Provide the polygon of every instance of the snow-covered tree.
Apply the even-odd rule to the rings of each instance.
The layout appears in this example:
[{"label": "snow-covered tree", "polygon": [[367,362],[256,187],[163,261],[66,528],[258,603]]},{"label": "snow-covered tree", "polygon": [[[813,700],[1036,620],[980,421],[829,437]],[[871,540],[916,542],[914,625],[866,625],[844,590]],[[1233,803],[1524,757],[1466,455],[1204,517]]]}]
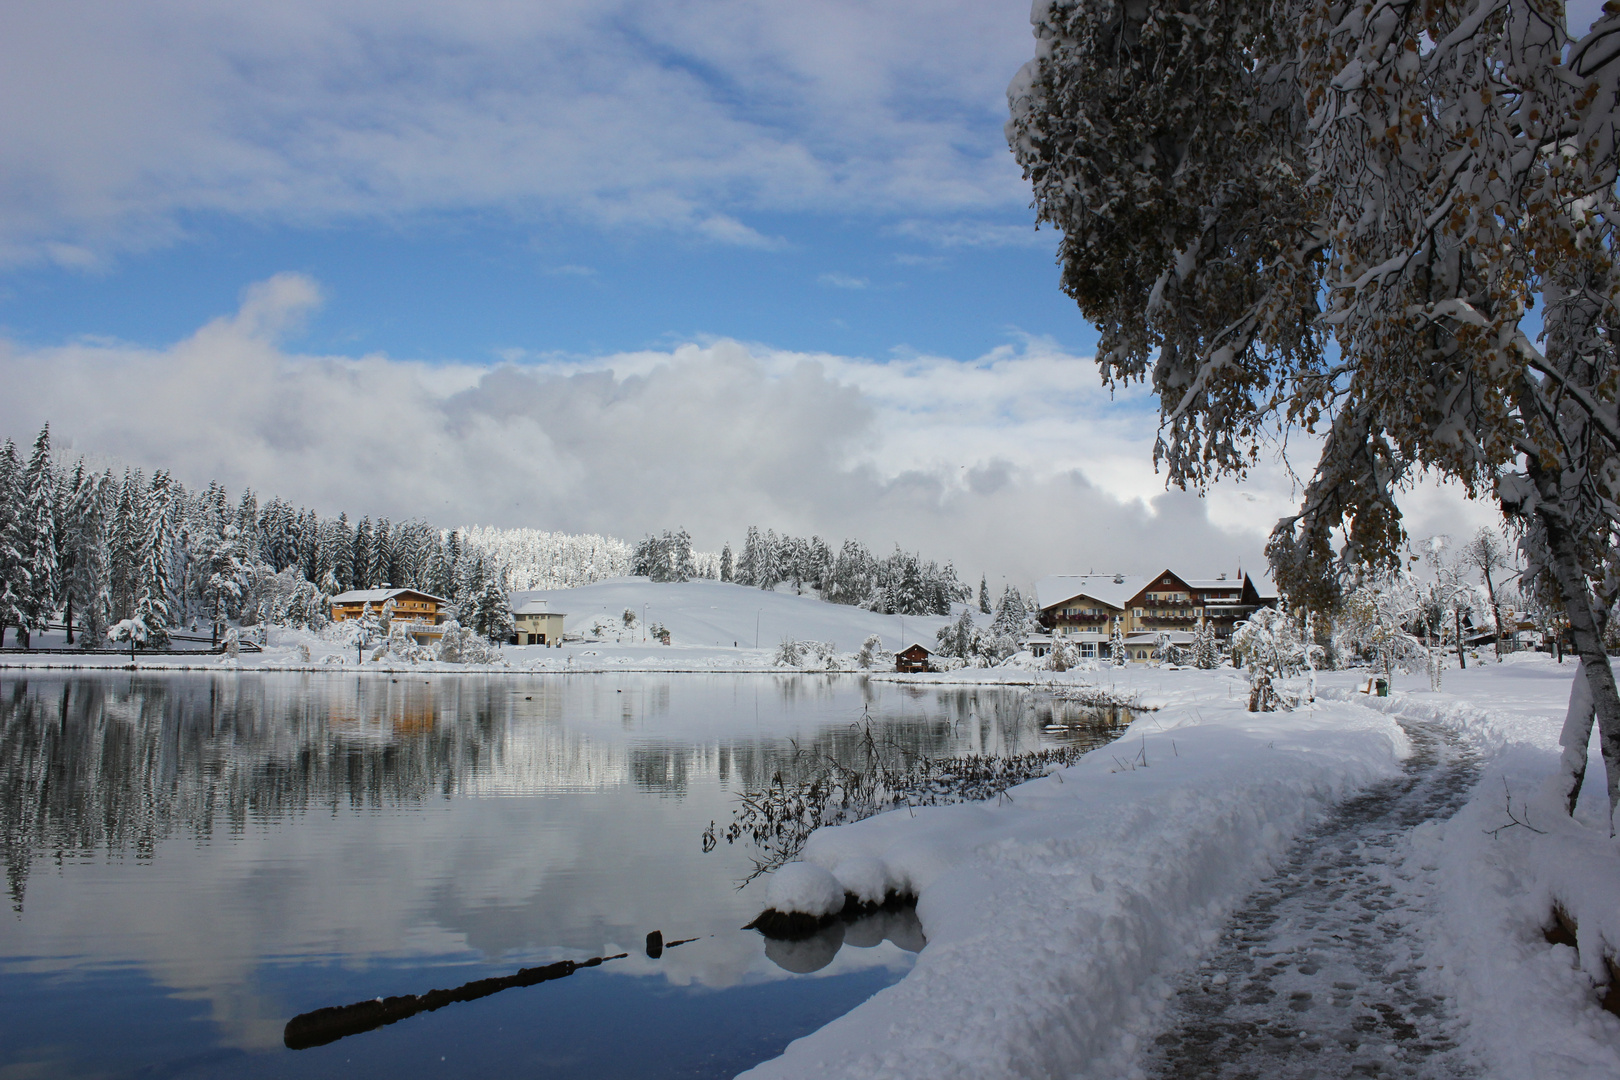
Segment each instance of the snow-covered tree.
[{"label": "snow-covered tree", "polygon": [[1280,701],[1275,685],[1276,680],[1296,674],[1305,669],[1309,662],[1308,646],[1292,617],[1275,608],[1261,608],[1255,612],[1233,632],[1233,654],[1242,657],[1250,675],[1251,689],[1249,708],[1251,712],[1274,711]]},{"label": "snow-covered tree", "polygon": [[1023,640],[1034,629],[1028,607],[1017,587],[1009,584],[997,602],[990,629],[993,635],[1017,641]]},{"label": "snow-covered tree", "polygon": [[1501,606],[1498,599],[1496,580],[1509,575],[1514,562],[1499,530],[1483,526],[1461,550],[1461,555],[1479,575],[1487,591],[1495,639],[1495,655],[1499,661],[1502,655],[1502,629]]},{"label": "snow-covered tree", "polygon": [[105,639],[111,607],[107,515],[113,486],[111,475],[86,472],[82,462],[75,468],[65,509],[63,528],[64,571],[63,578],[64,620],[67,627],[67,642],[72,644],[75,613],[82,624],[81,644],[89,649]]},{"label": "snow-covered tree", "polygon": [[936,632],[937,650],[941,655],[966,659],[977,652],[979,645],[979,632],[975,624],[971,610],[965,606],[954,622],[940,628]]},{"label": "snow-covered tree", "polygon": [[27,622],[26,605],[31,586],[31,576],[27,554],[23,507],[21,495],[22,470],[13,441],[8,438],[0,449],[0,647],[4,644],[5,631],[9,627],[21,628]]},{"label": "snow-covered tree", "polygon": [[1123,666],[1127,663],[1128,659],[1123,630],[1123,620],[1117,617],[1113,619],[1109,648],[1109,659],[1114,666]]},{"label": "snow-covered tree", "polygon": [[733,556],[729,542],[724,544],[720,557],[719,572],[719,581],[730,583],[733,579]]},{"label": "snow-covered tree", "polygon": [[878,634],[871,634],[863,643],[856,657],[857,665],[863,669],[869,669],[880,663],[885,651],[882,639]]},{"label": "snow-covered tree", "polygon": [[979,611],[984,614],[990,614],[992,610],[990,603],[986,578],[981,575],[981,582],[977,593],[978,607]]},{"label": "snow-covered tree", "polygon": [[[1519,534],[1529,585],[1563,608],[1600,729],[1611,813],[1620,799],[1620,694],[1601,638],[1620,585],[1620,424],[1614,298],[1620,290],[1620,82],[1620,5],[1608,5],[1581,39],[1569,38],[1561,5],[1534,0],[1331,2],[1324,0],[1051,0],[1033,9],[1038,52],[1010,86],[1009,140],[1033,185],[1038,218],[1062,229],[1063,286],[1102,334],[1096,355],[1110,383],[1151,379],[1163,411],[1157,456],[1178,486],[1244,471],[1277,425],[1299,425],[1324,436],[1300,509],[1276,527],[1267,551],[1283,594],[1320,612],[1336,607],[1349,566],[1393,567],[1406,541],[1394,495],[1422,470],[1453,478],[1475,494],[1494,494]],[[1584,778],[1584,755],[1569,754],[1565,787],[1572,807]]]},{"label": "snow-covered tree", "polygon": [[169,644],[169,631],[174,624],[175,604],[173,567],[175,539],[172,508],[173,484],[167,472],[160,470],[154,474],[144,502],[145,513],[140,540],[137,592],[133,617],[144,630],[143,643],[161,649]]},{"label": "snow-covered tree", "polygon": [[1205,670],[1212,670],[1220,665],[1220,654],[1213,629],[1209,623],[1202,621],[1196,630],[1191,650],[1191,661],[1195,667]]},{"label": "snow-covered tree", "polygon": [[464,614],[464,626],[492,642],[506,641],[512,632],[514,624],[507,592],[498,573],[486,567],[482,556],[475,556],[472,570],[466,582],[466,598],[460,606],[460,612]]},{"label": "snow-covered tree", "polygon": [[57,479],[51,465],[49,427],[47,423],[38,435],[17,489],[17,511],[14,540],[26,562],[28,575],[20,606],[22,617],[18,625],[21,646],[29,648],[32,632],[43,630],[55,610],[61,586],[59,555]]}]

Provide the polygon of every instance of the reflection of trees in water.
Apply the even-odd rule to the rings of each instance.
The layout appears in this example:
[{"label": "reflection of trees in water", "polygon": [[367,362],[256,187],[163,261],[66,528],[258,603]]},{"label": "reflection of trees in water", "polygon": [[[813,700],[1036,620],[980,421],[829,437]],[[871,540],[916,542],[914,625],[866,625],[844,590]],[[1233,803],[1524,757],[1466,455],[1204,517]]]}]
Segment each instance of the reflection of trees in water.
[{"label": "reflection of trees in water", "polygon": [[[1025,692],[1010,688],[932,688],[901,686],[887,698],[866,681],[861,690],[875,741],[886,759],[940,758],[963,754],[1019,755],[1053,744],[1100,745],[1112,739],[1113,731],[1104,730],[1130,721],[1128,711],[1090,709],[1068,702],[1034,699]],[[684,794],[694,776],[717,775],[720,784],[733,790],[757,790],[767,786],[779,773],[788,784],[809,779],[829,760],[851,767],[864,767],[871,749],[863,720],[857,715],[848,723],[824,726],[807,739],[795,741],[735,740],[709,747],[667,746],[632,750],[632,774],[640,787],[664,794]],[[784,701],[828,688],[827,680],[782,680]],[[1049,735],[1044,729],[1055,723],[1070,727],[1069,731]]]},{"label": "reflection of trees in water", "polygon": [[[806,776],[826,758],[857,767],[866,751],[860,708],[864,703],[884,752],[923,758],[968,753],[1011,754],[1038,748],[1054,706],[1006,688],[854,687],[824,679],[779,678],[756,702],[768,713],[808,704],[843,703],[848,722],[825,724],[799,742],[759,735],[692,743],[626,745],[622,738],[593,738],[589,727],[564,723],[566,716],[620,718],[627,727],[671,711],[670,681],[629,684],[623,693],[599,680],[516,685],[503,677],[437,679],[243,673],[224,675],[47,677],[0,681],[0,846],[14,902],[20,909],[30,861],[43,857],[61,862],[105,851],[150,858],[157,843],[181,830],[205,839],[221,828],[237,834],[253,820],[275,821],[307,811],[376,808],[465,793],[603,790],[628,784],[654,794],[684,795],[699,781],[738,790],[763,788],[779,770],[790,781]],[[705,699],[702,684],[690,684],[706,709],[753,711],[756,700],[727,692]]]},{"label": "reflection of trees in water", "polygon": [[240,833],[251,819],[275,820],[316,807],[378,808],[454,792],[463,778],[496,762],[509,711],[507,695],[490,686],[402,686],[377,680],[265,680],[242,674],[234,677],[17,680],[0,700],[0,856],[4,859],[14,905],[20,909],[30,861],[44,854],[60,861],[105,851],[150,858],[156,844],[181,828],[205,839],[221,827]]}]

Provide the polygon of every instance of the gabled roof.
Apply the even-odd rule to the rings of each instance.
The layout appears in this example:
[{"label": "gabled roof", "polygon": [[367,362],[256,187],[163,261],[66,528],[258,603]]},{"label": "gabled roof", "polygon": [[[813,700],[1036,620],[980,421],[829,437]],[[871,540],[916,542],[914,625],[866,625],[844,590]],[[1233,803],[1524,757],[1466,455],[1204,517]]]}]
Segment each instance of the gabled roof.
[{"label": "gabled roof", "polygon": [[932,655],[933,651],[929,649],[925,646],[919,643],[914,642],[913,644],[901,650],[895,654],[897,657],[914,649],[921,649],[924,653]]},{"label": "gabled roof", "polygon": [[1244,574],[1245,578],[1255,591],[1261,601],[1276,601],[1279,597],[1278,591],[1267,575],[1263,574]]},{"label": "gabled roof", "polygon": [[547,601],[540,599],[529,599],[513,602],[510,606],[513,615],[552,615],[564,618],[565,613],[552,610]]},{"label": "gabled roof", "polygon": [[1037,605],[1043,610],[1059,607],[1070,601],[1084,597],[1100,602],[1113,608],[1123,610],[1129,601],[1147,586],[1148,579],[1138,576],[1103,574],[1086,574],[1082,575],[1054,575],[1042,579],[1034,586]]},{"label": "gabled roof", "polygon": [[345,604],[367,603],[380,604],[405,594],[417,596],[442,604],[449,603],[445,599],[425,593],[421,590],[401,588],[381,588],[379,589],[349,590],[331,597],[331,602]]}]

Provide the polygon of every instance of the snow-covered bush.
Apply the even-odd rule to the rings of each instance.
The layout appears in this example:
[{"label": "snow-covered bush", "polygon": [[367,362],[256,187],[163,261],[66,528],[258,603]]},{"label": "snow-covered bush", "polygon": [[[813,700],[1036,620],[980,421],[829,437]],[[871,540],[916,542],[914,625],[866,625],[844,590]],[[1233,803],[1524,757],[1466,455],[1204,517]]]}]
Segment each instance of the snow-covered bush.
[{"label": "snow-covered bush", "polygon": [[865,640],[856,656],[856,664],[863,669],[870,669],[879,661],[885,651],[880,635],[872,634]]},{"label": "snow-covered bush", "polygon": [[777,666],[792,667],[798,667],[802,665],[804,658],[804,649],[801,643],[791,638],[784,637],[780,642],[773,661]]},{"label": "snow-covered bush", "polygon": [[108,630],[108,638],[115,643],[144,647],[151,637],[148,628],[142,619],[138,617],[121,620]]},{"label": "snow-covered bush", "polygon": [[453,620],[444,624],[442,636],[435,651],[434,658],[441,662],[468,664],[496,663],[501,659],[500,650],[480,635]]},{"label": "snow-covered bush", "polygon": [[1270,608],[1261,608],[1240,625],[1233,636],[1233,657],[1242,656],[1250,675],[1251,690],[1249,708],[1250,712],[1275,711],[1280,701],[1273,681],[1296,674],[1305,669],[1309,658],[1306,645],[1292,619],[1284,612]]},{"label": "snow-covered bush", "polygon": [[1055,641],[1042,666],[1048,670],[1062,672],[1074,668],[1080,664],[1080,658],[1078,650],[1074,644],[1066,640],[1060,638]]}]

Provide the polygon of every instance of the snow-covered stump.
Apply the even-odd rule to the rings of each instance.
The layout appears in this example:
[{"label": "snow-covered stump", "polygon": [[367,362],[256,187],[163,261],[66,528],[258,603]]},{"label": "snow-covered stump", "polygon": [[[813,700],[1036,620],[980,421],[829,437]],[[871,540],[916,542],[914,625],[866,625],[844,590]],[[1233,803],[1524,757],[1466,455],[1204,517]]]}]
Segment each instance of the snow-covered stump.
[{"label": "snow-covered stump", "polygon": [[915,904],[915,896],[894,886],[882,861],[869,858],[854,858],[842,862],[832,871],[807,862],[788,863],[774,871],[767,890],[767,908],[743,929],[755,929],[770,939],[804,939],[837,921],[851,921],[884,909],[894,909]]}]

